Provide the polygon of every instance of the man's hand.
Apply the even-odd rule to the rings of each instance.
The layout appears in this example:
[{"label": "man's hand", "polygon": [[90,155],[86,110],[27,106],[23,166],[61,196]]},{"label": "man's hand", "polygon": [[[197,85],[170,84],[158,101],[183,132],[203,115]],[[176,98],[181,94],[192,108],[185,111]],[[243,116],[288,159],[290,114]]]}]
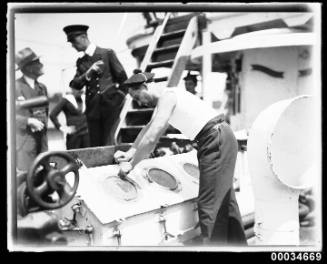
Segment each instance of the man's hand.
[{"label": "man's hand", "polygon": [[126,152],[122,151],[119,150],[115,152],[114,157],[115,161],[119,163],[124,162],[128,162],[133,158],[135,151],[135,150],[136,149],[132,148],[130,149]]},{"label": "man's hand", "polygon": [[128,152],[126,152],[118,150],[118,152],[117,150],[114,154],[114,158],[117,163],[123,162],[125,161],[129,161],[128,154]]},{"label": "man's hand", "polygon": [[31,128],[32,132],[39,131],[41,131],[44,127],[44,123],[39,120],[35,118],[31,118],[33,117],[29,118],[28,117],[27,123]]},{"label": "man's hand", "polygon": [[132,166],[130,162],[122,162],[119,164],[120,168],[118,175],[121,178],[126,178],[128,174],[132,169]]},{"label": "man's hand", "polygon": [[88,70],[86,73],[86,74],[87,79],[90,79],[93,72],[98,73],[96,74],[101,74],[103,71],[104,62],[102,60],[98,60],[100,61],[95,62]]},{"label": "man's hand", "polygon": [[67,134],[71,134],[75,132],[76,130],[75,126],[60,126],[60,130],[64,133]]}]

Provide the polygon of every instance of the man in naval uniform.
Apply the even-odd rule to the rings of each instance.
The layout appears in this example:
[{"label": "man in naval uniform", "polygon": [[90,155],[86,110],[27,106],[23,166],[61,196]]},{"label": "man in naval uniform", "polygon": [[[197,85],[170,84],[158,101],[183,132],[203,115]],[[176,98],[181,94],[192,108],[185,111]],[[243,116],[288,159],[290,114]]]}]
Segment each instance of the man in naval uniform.
[{"label": "man in naval uniform", "polygon": [[114,144],[114,133],[118,122],[119,116],[127,91],[123,89],[121,85],[127,78],[124,68],[118,59],[115,53],[112,49],[105,49],[97,46],[89,40],[87,34],[88,26],[84,25],[70,25],[63,28],[67,36],[67,41],[71,43],[74,48],[79,52],[81,51],[85,53],[83,57],[79,58],[76,63],[77,71],[71,83],[72,86],[77,88],[86,86],[86,114],[91,147],[110,145]]},{"label": "man in naval uniform", "polygon": [[[37,155],[48,150],[47,126],[48,116],[48,106],[37,106],[39,107],[25,108],[20,108],[16,109],[16,142],[17,164],[17,170],[26,171],[29,169]],[[45,85],[37,81],[40,76],[44,74],[43,69],[43,65],[40,61],[38,56],[28,47],[19,51],[16,55],[15,60],[19,70],[23,73],[22,77],[16,80],[15,86],[16,94],[15,93],[16,102],[30,99],[41,96],[45,96],[48,97],[47,89]]]},{"label": "man in naval uniform", "polygon": [[241,217],[233,187],[233,178],[238,148],[237,141],[230,127],[224,120],[224,116],[213,109],[195,95],[183,89],[169,87],[163,90],[162,94],[158,94],[155,90],[148,89],[147,83],[151,81],[154,74],[145,72],[134,74],[125,82],[129,89],[129,94],[140,104],[150,107],[156,107],[151,121],[142,129],[131,148],[126,152],[118,151],[113,155],[117,161],[122,163],[120,177],[126,177],[128,172],[141,160],[148,157],[155,147],[160,137],[170,124],[178,129],[188,138],[197,142],[197,155],[200,173],[198,204],[198,212],[201,231],[204,244],[227,245],[243,245],[247,244]]}]

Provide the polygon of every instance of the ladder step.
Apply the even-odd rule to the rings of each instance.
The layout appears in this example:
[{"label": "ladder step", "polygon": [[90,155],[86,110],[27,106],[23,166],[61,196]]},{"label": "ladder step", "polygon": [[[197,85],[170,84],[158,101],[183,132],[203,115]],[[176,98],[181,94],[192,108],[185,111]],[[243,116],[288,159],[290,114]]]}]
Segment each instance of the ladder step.
[{"label": "ladder step", "polygon": [[129,113],[142,112],[151,112],[155,109],[153,108],[141,108],[137,109],[130,109],[127,114]]},{"label": "ladder step", "polygon": [[154,53],[151,58],[151,62],[153,63],[158,62],[169,60],[174,60],[176,57],[178,50],[173,50],[169,51],[157,53]]},{"label": "ladder step", "polygon": [[186,31],[186,29],[180,29],[182,30],[178,30],[170,32],[165,33],[161,35],[160,40],[170,38],[179,37],[183,36]]},{"label": "ladder step", "polygon": [[181,46],[178,44],[174,44],[176,45],[165,46],[167,47],[156,48],[153,53],[165,52],[173,50],[179,50],[177,49]]},{"label": "ladder step", "polygon": [[182,41],[184,34],[187,31],[183,29],[184,30],[179,30],[170,32],[168,33],[164,33],[160,38],[157,45],[157,48],[166,47],[174,45],[180,45]]},{"label": "ladder step", "polygon": [[159,82],[163,82],[168,80],[168,76],[164,77],[155,78],[153,79],[155,83]]},{"label": "ladder step", "polygon": [[167,45],[161,47],[157,47],[154,51],[152,55],[151,60],[153,62],[158,62],[168,60],[175,59],[177,53],[180,46],[180,43],[175,43],[177,44],[167,46]]},{"label": "ladder step", "polygon": [[121,143],[133,143],[144,126],[129,126],[127,127],[123,127],[120,129],[119,136]]},{"label": "ladder step", "polygon": [[183,15],[176,16],[174,17],[170,17],[170,18],[167,23],[167,25],[176,24],[180,24],[185,23],[183,24],[187,23],[188,24],[192,17],[197,16],[201,14],[199,11],[198,13],[194,13]]},{"label": "ladder step", "polygon": [[174,31],[181,29],[186,29],[190,21],[195,15],[194,12],[193,14],[183,15],[184,16],[171,17],[168,21],[165,27],[165,32],[169,32]]},{"label": "ladder step", "polygon": [[124,127],[145,125],[150,121],[153,114],[153,108],[148,108],[146,109],[142,109],[140,110],[136,109],[132,111],[130,111],[126,114],[125,121],[126,126]]},{"label": "ladder step", "polygon": [[140,110],[143,109],[148,109],[149,107],[143,105],[139,105],[139,103],[137,101],[133,100],[132,101],[132,105],[130,109]]},{"label": "ladder step", "polygon": [[164,61],[149,63],[146,68],[147,70],[150,69],[162,67],[171,67],[173,65],[174,61],[175,60],[166,60]]},{"label": "ladder step", "polygon": [[126,126],[121,128],[121,130],[126,130],[124,131],[129,130],[139,130],[144,129],[142,128],[146,126],[144,125],[135,125],[131,126]]}]

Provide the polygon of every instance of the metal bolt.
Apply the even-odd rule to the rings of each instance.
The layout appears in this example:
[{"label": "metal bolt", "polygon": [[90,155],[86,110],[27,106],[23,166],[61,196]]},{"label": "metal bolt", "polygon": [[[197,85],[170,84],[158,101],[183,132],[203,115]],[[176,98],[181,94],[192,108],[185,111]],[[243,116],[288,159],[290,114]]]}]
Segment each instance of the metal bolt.
[{"label": "metal bolt", "polygon": [[76,213],[80,212],[80,210],[81,206],[78,202],[77,204],[72,205],[72,207],[71,207],[75,214]]},{"label": "metal bolt", "polygon": [[85,233],[88,234],[89,234],[93,233],[94,229],[95,228],[91,225],[87,225],[85,229]]}]

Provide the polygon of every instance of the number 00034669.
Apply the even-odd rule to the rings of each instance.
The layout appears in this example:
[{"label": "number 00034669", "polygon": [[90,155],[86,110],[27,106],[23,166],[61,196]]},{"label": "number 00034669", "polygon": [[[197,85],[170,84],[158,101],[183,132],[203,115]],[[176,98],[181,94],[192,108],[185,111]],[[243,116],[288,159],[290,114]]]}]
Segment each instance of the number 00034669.
[{"label": "number 00034669", "polygon": [[274,261],[320,261],[322,258],[322,256],[320,252],[272,252],[271,255],[271,260]]}]

